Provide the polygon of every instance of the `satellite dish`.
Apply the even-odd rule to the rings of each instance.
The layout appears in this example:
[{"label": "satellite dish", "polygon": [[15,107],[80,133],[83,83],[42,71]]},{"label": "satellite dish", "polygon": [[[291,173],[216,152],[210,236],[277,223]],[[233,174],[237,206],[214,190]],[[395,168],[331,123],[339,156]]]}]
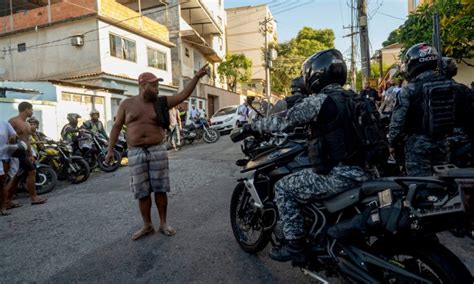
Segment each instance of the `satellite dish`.
[{"label": "satellite dish", "polygon": [[0,67],[0,76],[5,74],[6,70],[2,67]]}]

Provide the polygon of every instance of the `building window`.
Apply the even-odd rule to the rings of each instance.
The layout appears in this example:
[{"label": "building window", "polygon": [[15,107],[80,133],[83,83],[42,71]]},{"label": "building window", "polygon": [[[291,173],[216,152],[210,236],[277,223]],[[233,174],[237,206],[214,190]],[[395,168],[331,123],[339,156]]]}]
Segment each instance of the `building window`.
[{"label": "building window", "polygon": [[62,102],[63,101],[72,101],[71,96],[71,94],[70,93],[66,93],[62,92],[61,95]]},{"label": "building window", "polygon": [[110,47],[110,54],[115,57],[131,61],[136,62],[136,43],[123,37],[117,35],[111,34],[109,35]]},{"label": "building window", "polygon": [[186,57],[187,57],[191,56],[189,54],[189,49],[187,48],[185,48],[185,53]]},{"label": "building window", "polygon": [[158,50],[150,48],[147,48],[148,60],[148,66],[156,68],[163,70],[167,70],[167,54]]},{"label": "building window", "polygon": [[417,7],[419,3],[419,0],[412,0],[413,9],[416,10]]}]

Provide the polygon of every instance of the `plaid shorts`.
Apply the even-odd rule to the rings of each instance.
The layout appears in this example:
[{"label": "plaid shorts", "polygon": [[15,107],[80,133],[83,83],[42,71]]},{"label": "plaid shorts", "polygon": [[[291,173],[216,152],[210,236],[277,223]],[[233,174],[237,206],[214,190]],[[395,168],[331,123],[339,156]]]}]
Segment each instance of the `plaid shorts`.
[{"label": "plaid shorts", "polygon": [[129,169],[131,178],[130,183],[131,189],[135,196],[135,199],[140,199],[149,196],[153,192],[170,192],[169,170],[168,157],[166,144],[157,144],[159,145],[154,145],[139,147],[131,147],[128,152]]}]

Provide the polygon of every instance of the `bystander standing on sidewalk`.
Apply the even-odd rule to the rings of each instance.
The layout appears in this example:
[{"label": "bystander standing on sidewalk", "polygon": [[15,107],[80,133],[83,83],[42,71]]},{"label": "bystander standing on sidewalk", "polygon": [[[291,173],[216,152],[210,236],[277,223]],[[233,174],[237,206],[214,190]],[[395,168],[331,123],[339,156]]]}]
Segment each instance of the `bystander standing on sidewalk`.
[{"label": "bystander standing on sidewalk", "polygon": [[[33,106],[27,102],[21,102],[18,107],[19,114],[9,120],[9,122],[16,132],[19,139],[27,145],[26,153],[22,153],[18,157],[21,169],[28,172],[26,183],[26,188],[30,195],[31,205],[43,204],[48,200],[45,198],[39,197],[36,192],[36,172],[35,161],[30,143],[31,127],[26,120],[32,116],[33,112]],[[19,181],[19,176],[14,176],[7,185],[8,197],[9,202],[11,201],[16,191]]]},{"label": "bystander standing on sidewalk", "polygon": [[179,150],[178,145],[180,145],[180,129],[182,128],[181,121],[179,115],[179,113],[176,108],[173,108],[169,110],[170,122],[170,133],[171,143],[174,150],[177,151]]}]

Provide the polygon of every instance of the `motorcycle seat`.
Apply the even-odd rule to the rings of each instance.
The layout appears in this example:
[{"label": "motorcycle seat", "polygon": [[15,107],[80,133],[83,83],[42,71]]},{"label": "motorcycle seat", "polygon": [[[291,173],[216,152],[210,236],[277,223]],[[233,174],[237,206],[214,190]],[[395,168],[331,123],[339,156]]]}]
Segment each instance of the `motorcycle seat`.
[{"label": "motorcycle seat", "polygon": [[401,187],[399,184],[392,180],[373,180],[371,181],[367,181],[362,184],[361,189],[361,194],[365,196],[368,196],[373,195],[379,192],[390,188],[391,189],[400,189]]},{"label": "motorcycle seat", "polygon": [[330,213],[334,213],[342,210],[359,202],[361,189],[362,188],[358,187],[343,192],[336,195],[323,200],[323,204],[325,207]]}]

